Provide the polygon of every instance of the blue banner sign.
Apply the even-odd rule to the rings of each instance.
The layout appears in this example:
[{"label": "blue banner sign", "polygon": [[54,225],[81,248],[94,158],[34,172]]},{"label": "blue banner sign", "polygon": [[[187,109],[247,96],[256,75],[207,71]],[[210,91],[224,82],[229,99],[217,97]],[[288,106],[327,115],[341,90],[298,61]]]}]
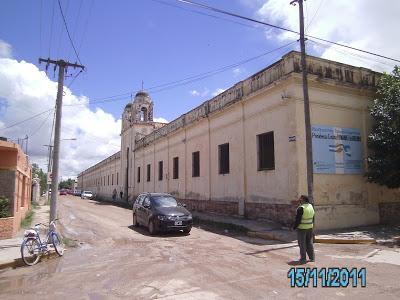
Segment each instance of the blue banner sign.
[{"label": "blue banner sign", "polygon": [[313,125],[312,130],[313,167],[314,173],[335,174],[363,174],[363,160],[362,151],[361,134],[359,129],[334,127],[319,125]]}]

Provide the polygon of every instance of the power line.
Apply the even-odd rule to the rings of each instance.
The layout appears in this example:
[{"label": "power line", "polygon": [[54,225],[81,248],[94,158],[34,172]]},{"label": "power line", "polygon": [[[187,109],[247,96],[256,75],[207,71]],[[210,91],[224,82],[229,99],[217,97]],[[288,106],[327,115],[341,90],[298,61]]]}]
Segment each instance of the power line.
[{"label": "power line", "polygon": [[60,1],[61,0],[58,0],[58,3],[59,7],[62,17],[69,39],[74,51],[79,63],[82,65],[82,64],[77,51],[74,44],[70,34],[68,28],[64,14],[62,8]]},{"label": "power line", "polygon": [[[174,88],[192,83],[215,75],[228,70],[273,53],[297,43],[297,41],[292,41],[292,42],[250,58],[228,65],[209,71],[194,75],[178,80],[153,86],[147,89],[148,91],[152,91],[152,93],[157,93]],[[91,101],[87,104],[94,104],[110,102],[119,101],[124,100],[124,98],[118,100],[117,98],[130,95],[135,92],[138,92],[140,89],[137,90],[132,92],[132,91],[101,98],[98,98]],[[31,117],[14,124],[2,129],[7,129],[30,120],[43,114],[50,111],[55,110],[55,108],[51,108]],[[63,106],[67,107],[76,106],[85,106],[87,103],[79,103],[77,104],[64,104]],[[78,72],[74,79],[79,76],[80,72]],[[73,81],[67,86],[69,87],[72,85]]]},{"label": "power line", "polygon": [[51,54],[51,50],[52,40],[53,28],[54,18],[54,14],[55,4],[53,0],[52,16],[51,19],[50,34],[49,45],[48,54],[49,58]]},{"label": "power line", "polygon": [[313,16],[308,23],[306,27],[307,30],[311,24],[318,13],[320,8],[321,8],[322,5],[325,0],[320,0],[319,6],[318,7]]},{"label": "power line", "polygon": [[51,114],[51,110],[49,113],[40,125],[34,130],[33,130],[31,135],[29,136],[31,137],[35,136],[40,130],[49,118]]},{"label": "power line", "polygon": [[[84,0],[81,0],[79,4],[77,16],[75,20],[75,23],[73,27],[73,31],[72,38],[74,39],[76,35],[76,31],[79,23],[80,14],[83,1]],[[68,58],[70,57],[70,53],[71,49],[70,49],[67,56]]]},{"label": "power line", "polygon": [[[188,0],[175,0],[175,1],[190,5],[199,7],[219,13],[246,20],[252,22],[260,24],[277,29],[297,34],[297,35],[301,34],[299,32],[286,28],[272,24],[255,19],[244,16],[234,13],[230,12],[203,4]],[[390,60],[400,62],[400,60],[375,53],[357,48],[353,47],[340,43],[317,37],[310,35],[305,35],[306,37],[311,38],[329,43],[357,51],[365,53]]]},{"label": "power line", "polygon": [[40,3],[40,7],[39,20],[40,18],[39,23],[39,57],[42,53],[41,54],[42,50],[42,18],[43,4],[43,0],[41,0]]},{"label": "power line", "polygon": [[78,50],[80,51],[85,37],[88,26],[89,21],[91,14],[94,2],[94,0],[92,0],[89,7],[89,10],[84,27],[83,33],[81,39]]},{"label": "power line", "polygon": [[367,56],[363,56],[363,55],[357,53],[351,52],[350,51],[345,49],[339,50],[337,46],[330,46],[330,45],[319,42],[312,39],[308,39],[309,42],[311,42],[316,45],[325,49],[331,49],[339,53],[343,54],[347,56],[351,56],[356,59],[363,62],[368,61],[383,65],[390,67],[393,67],[393,65],[388,63],[384,61],[380,61]]},{"label": "power line", "polygon": [[[297,41],[292,41],[292,42],[250,58],[228,65],[209,71],[194,75],[181,79],[166,83],[153,86],[147,89],[149,92],[156,93],[184,85],[185,85],[207,78],[236,67],[268,55],[297,43]],[[111,96],[100,98],[95,99],[89,102],[89,104],[102,103],[116,101],[118,97],[128,96],[136,91],[127,92]],[[84,104],[67,104],[66,106],[86,105]],[[138,89],[136,92],[140,90]]]},{"label": "power line", "polygon": [[221,20],[232,23],[247,27],[257,29],[259,29],[259,27],[249,25],[244,23],[238,22],[235,21],[230,19],[218,17],[218,16],[200,12],[200,11],[195,10],[187,9],[181,6],[170,3],[165,2],[160,0],[151,0],[151,1],[168,6],[176,8],[193,13],[209,17]]},{"label": "power line", "polygon": [[3,130],[8,129],[21,124],[37,117],[54,109],[52,108],[37,114],[28,118],[13,124],[4,128],[0,128]]},{"label": "power line", "polygon": [[73,83],[78,76],[82,73],[82,70],[80,70],[74,77],[67,87],[68,88],[70,88]]}]

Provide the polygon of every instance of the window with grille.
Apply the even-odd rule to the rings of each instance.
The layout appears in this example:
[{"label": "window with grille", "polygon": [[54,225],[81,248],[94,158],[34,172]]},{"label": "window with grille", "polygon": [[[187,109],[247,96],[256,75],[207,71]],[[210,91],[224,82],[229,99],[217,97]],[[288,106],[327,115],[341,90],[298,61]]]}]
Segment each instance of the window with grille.
[{"label": "window with grille", "polygon": [[274,136],[273,132],[267,132],[269,133],[264,133],[257,136],[258,159],[258,170],[271,170],[275,169],[274,145]]},{"label": "window with grille", "polygon": [[163,161],[159,161],[158,166],[158,180],[161,181],[162,181],[163,177]]},{"label": "window with grille", "polygon": [[178,179],[179,177],[179,157],[174,157],[173,160],[173,179]]},{"label": "window with grille", "polygon": [[229,143],[225,143],[218,146],[218,150],[219,166],[219,174],[228,174],[230,171],[229,147]]},{"label": "window with grille", "polygon": [[151,169],[150,171],[151,165],[149,164],[147,164],[147,182],[151,181],[150,180],[151,175],[150,173]]},{"label": "window with grille", "polygon": [[192,177],[199,177],[200,175],[200,152],[198,151],[192,153]]}]

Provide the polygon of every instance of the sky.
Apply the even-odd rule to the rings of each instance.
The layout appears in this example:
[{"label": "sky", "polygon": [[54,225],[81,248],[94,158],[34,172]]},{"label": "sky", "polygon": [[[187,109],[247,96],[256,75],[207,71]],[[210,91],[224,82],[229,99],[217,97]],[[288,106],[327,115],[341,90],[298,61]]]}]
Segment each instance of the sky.
[{"label": "sky", "polygon": [[[117,0],[113,1],[75,0],[60,0],[70,34],[81,63],[85,66],[85,73],[69,68],[65,79],[61,139],[70,139],[61,142],[60,174],[63,178],[74,177],[81,171],[118,151],[120,146],[121,115],[125,106],[142,86],[149,92],[154,104],[155,119],[167,123],[276,61],[291,50],[299,50],[297,35],[201,9],[172,0]],[[46,74],[45,64],[38,65],[38,57],[79,62],[67,34],[57,1],[38,0],[34,1],[2,0],[0,14],[0,135],[13,139],[28,137],[28,153],[31,162],[38,163],[43,169],[47,168],[47,149],[44,145],[52,143],[50,139],[57,85],[57,73],[50,66]],[[400,60],[400,41],[398,37],[400,1],[388,0],[379,2],[368,0],[307,0],[304,7],[306,30],[308,34],[395,58]],[[285,0],[197,0],[198,2],[298,31],[298,7]],[[313,55],[375,70],[389,72],[394,68],[395,62],[324,43],[314,41],[310,38],[307,42],[307,52]]]}]

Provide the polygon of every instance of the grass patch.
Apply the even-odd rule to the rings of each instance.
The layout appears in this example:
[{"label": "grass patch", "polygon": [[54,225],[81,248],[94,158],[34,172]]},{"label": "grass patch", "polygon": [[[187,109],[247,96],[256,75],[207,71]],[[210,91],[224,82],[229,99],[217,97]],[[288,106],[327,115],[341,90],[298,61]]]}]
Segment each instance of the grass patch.
[{"label": "grass patch", "polygon": [[205,230],[217,233],[222,233],[228,235],[240,235],[247,234],[248,230],[246,227],[239,225],[209,220],[204,220],[194,216],[193,221],[193,226],[198,227],[200,227]]},{"label": "grass patch", "polygon": [[71,239],[67,237],[63,237],[63,241],[65,246],[70,247],[78,247],[78,244],[76,240]]},{"label": "grass patch", "polygon": [[30,211],[28,211],[25,217],[21,222],[21,227],[24,228],[30,228],[33,220],[33,217],[35,213],[32,208]]}]

